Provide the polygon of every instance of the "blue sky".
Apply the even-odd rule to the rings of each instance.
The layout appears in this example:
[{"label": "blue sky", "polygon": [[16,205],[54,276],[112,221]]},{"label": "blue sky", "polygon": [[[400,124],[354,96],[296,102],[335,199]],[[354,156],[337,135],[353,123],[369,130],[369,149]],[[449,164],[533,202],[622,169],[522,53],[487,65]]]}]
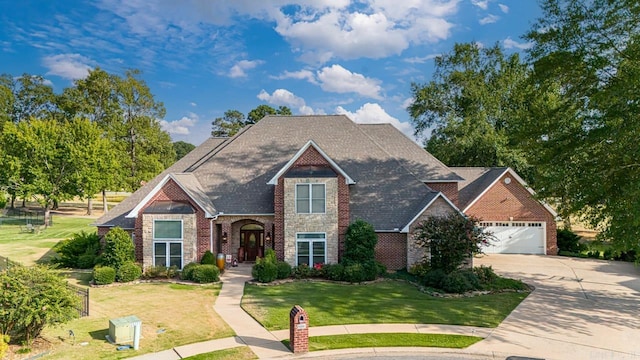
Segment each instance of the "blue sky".
[{"label": "blue sky", "polygon": [[43,75],[57,93],[96,66],[118,75],[131,68],[143,70],[142,76],[158,100],[165,104],[167,112],[161,123],[174,139],[199,144],[209,136],[212,120],[231,108],[246,113],[261,104],[290,106],[294,114],[345,114],[358,123],[390,122],[408,135],[413,133],[406,107],[411,101],[410,83],[427,83],[433,74],[433,56],[450,51],[455,42],[476,42],[486,45],[500,44],[507,53],[525,50],[529,45],[521,37],[541,13],[535,0],[310,0],[298,1],[276,0],[175,0],[15,1],[0,1],[0,72],[18,76],[24,73]]}]

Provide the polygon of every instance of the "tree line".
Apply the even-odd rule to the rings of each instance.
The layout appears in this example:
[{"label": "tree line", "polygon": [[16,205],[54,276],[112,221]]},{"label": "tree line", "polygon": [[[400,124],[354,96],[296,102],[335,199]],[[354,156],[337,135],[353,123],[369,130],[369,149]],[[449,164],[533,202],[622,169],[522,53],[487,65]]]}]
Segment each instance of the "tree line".
[{"label": "tree line", "polygon": [[[89,72],[86,78],[74,81],[73,85],[56,94],[42,76],[26,74],[16,78],[9,75],[0,75],[0,188],[9,196],[12,208],[16,199],[36,198],[45,209],[45,222],[48,223],[49,213],[55,203],[77,197],[88,200],[90,212],[92,197],[97,193],[115,189],[134,191],[175,161],[176,154],[169,135],[160,128],[159,120],[165,115],[164,103],[156,100],[137,70],[129,70],[121,77],[97,68]],[[103,202],[106,211],[106,201],[103,195]]]},{"label": "tree line", "polygon": [[524,60],[516,53],[507,56],[499,46],[484,47],[476,43],[456,44],[451,51],[436,58],[433,79],[426,84],[412,83],[413,103],[408,109],[417,134],[432,133],[425,143],[425,148],[449,166],[511,166],[536,188],[540,197],[553,200],[566,224],[572,215],[577,216],[599,230],[601,238],[612,241],[620,251],[640,250],[640,88],[640,5],[636,0],[609,1],[605,0],[542,0],[543,14],[523,37],[531,45]]}]

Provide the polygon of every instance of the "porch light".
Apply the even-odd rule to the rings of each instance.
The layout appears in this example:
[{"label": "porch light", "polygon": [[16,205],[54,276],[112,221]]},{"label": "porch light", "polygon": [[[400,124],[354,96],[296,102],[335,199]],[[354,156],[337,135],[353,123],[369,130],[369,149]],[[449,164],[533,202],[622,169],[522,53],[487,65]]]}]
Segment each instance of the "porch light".
[{"label": "porch light", "polygon": [[271,233],[269,232],[267,232],[265,239],[268,243],[269,242],[271,241]]},{"label": "porch light", "polygon": [[226,244],[228,240],[228,237],[227,232],[224,232],[222,236],[222,243],[225,243]]}]

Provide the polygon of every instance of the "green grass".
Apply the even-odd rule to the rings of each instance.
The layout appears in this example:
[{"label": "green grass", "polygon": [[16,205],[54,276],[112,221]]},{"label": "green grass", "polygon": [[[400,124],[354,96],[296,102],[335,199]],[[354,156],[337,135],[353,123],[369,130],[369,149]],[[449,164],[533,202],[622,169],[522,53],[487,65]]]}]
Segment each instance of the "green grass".
[{"label": "green grass", "polygon": [[[395,333],[373,333],[369,334],[352,334],[309,337],[309,351],[313,351],[354,348],[377,347],[430,347],[453,348],[465,348],[482,340],[484,338],[471,336],[442,334]],[[283,344],[289,348],[289,340],[283,340]]]},{"label": "green grass", "polygon": [[238,347],[227,349],[210,352],[197,355],[185,358],[183,360],[246,360],[259,359],[251,350],[247,345]]},{"label": "green grass", "polygon": [[31,233],[22,233],[20,230],[20,225],[11,225],[3,222],[0,226],[0,256],[3,256],[26,265],[31,265],[37,262],[46,260],[52,255],[51,248],[59,241],[70,237],[75,233],[83,230],[88,232],[95,231],[95,227],[89,226],[95,219],[81,217],[63,216],[55,216],[53,226],[43,229],[39,234]]},{"label": "green grass", "polygon": [[242,305],[244,309],[269,330],[288,329],[289,312],[294,305],[299,305],[305,309],[309,315],[311,326],[378,323],[445,324],[487,327],[496,327],[529,294],[512,292],[463,298],[439,298],[422,293],[414,286],[403,282],[393,281],[383,281],[365,285],[348,285],[325,282],[296,282],[273,286],[246,285]]}]

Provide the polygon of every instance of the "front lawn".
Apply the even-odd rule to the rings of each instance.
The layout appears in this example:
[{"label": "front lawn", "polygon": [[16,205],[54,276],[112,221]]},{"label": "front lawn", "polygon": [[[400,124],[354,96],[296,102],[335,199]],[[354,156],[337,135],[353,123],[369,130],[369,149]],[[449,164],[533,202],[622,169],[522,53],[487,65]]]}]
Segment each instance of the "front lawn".
[{"label": "front lawn", "polygon": [[300,305],[309,313],[310,326],[379,323],[444,324],[488,327],[496,327],[529,294],[512,292],[463,298],[446,298],[434,297],[421,292],[413,285],[398,281],[384,281],[361,285],[349,285],[326,282],[299,281],[275,286],[246,285],[242,305],[245,310],[269,330],[280,330],[289,328],[289,312],[294,305]]},{"label": "front lawn", "polygon": [[[173,347],[202,341],[233,336],[234,332],[219,316],[213,309],[213,304],[222,285],[197,286],[162,283],[132,284],[121,286],[90,288],[90,316],[74,320],[58,328],[47,328],[42,337],[52,346],[46,359],[117,359],[169,349]],[[105,337],[108,333],[109,320],[135,314],[142,322],[142,337],[139,351],[129,350],[117,351],[116,346],[106,341]],[[73,330],[76,339],[69,338],[69,330]],[[37,355],[37,350],[31,355]]]},{"label": "front lawn", "polygon": [[[373,347],[432,347],[455,348],[465,348],[482,340],[481,337],[459,335],[437,334],[397,333],[373,333],[371,334],[348,334],[329,336],[321,336],[309,337],[309,351],[316,351],[338,349]],[[284,345],[289,347],[289,340],[283,340]]]}]

